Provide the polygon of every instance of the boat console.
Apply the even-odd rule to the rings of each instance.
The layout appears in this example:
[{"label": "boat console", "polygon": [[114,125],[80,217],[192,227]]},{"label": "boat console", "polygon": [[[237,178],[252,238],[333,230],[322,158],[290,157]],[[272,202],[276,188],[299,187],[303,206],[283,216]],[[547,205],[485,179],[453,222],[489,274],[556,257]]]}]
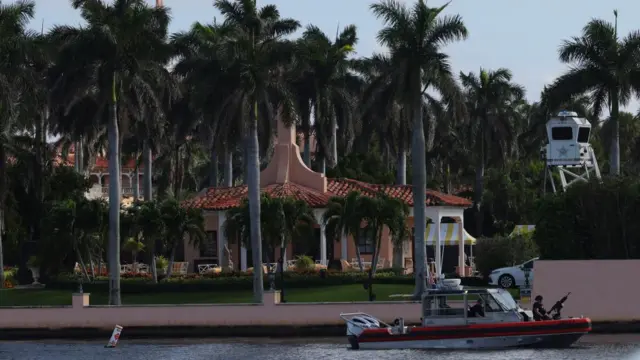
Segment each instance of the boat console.
[{"label": "boat console", "polygon": [[[510,322],[525,321],[526,317],[521,314],[521,310],[513,298],[506,290],[500,289],[468,289],[464,290],[434,289],[426,292],[422,297],[422,326],[447,325],[460,325],[505,322]],[[471,317],[469,311],[470,307],[474,305],[477,300],[482,300],[482,305],[484,312],[484,316]]]}]

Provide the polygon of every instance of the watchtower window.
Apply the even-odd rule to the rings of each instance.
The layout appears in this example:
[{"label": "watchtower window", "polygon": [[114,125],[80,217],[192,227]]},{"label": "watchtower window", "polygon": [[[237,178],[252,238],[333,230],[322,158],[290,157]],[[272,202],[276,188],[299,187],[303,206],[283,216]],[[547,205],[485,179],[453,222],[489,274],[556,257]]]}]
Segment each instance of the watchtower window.
[{"label": "watchtower window", "polygon": [[589,140],[590,128],[586,127],[580,127],[578,131],[578,136],[577,141],[580,143],[587,143]]},{"label": "watchtower window", "polygon": [[551,129],[552,135],[552,140],[569,140],[573,139],[573,132],[571,127],[554,127]]}]

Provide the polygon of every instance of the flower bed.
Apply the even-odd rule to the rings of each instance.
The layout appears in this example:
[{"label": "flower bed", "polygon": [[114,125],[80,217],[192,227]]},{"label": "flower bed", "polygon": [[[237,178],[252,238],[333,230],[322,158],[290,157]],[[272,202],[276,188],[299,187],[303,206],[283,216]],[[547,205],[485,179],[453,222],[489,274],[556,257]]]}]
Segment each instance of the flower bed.
[{"label": "flower bed", "polygon": [[[155,284],[149,274],[131,273],[123,273],[121,280],[121,292],[127,293],[194,292],[239,291],[252,290],[253,276],[245,272],[223,272],[219,273],[202,275],[192,274],[173,276],[168,279],[164,279]],[[367,279],[368,274],[362,272],[309,271],[305,272],[284,272],[284,288],[313,288],[340,285],[361,284]],[[412,276],[397,275],[389,271],[383,271],[376,274],[373,280],[374,284],[413,284],[415,280]],[[76,277],[63,275],[47,283],[47,289],[63,289],[71,291],[75,291],[79,285]],[[108,291],[108,277],[97,277],[92,283],[83,283],[83,287],[86,292],[93,292],[104,293]],[[462,284],[469,286],[486,286],[484,281],[474,278],[464,278]],[[275,280],[277,288],[281,287],[281,276],[277,274]],[[269,287],[269,276],[264,276],[265,288]]]}]

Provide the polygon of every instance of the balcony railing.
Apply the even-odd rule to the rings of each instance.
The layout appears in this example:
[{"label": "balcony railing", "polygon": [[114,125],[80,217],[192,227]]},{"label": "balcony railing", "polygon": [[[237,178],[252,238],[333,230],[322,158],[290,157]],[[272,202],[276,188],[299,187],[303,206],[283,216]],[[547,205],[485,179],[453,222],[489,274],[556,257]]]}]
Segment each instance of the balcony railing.
[{"label": "balcony railing", "polygon": [[[121,190],[122,191],[122,195],[127,196],[132,196],[134,192],[132,191],[134,190],[133,187],[122,187]],[[102,187],[102,196],[104,197],[108,197],[109,193],[109,188],[107,185],[106,187]]]}]

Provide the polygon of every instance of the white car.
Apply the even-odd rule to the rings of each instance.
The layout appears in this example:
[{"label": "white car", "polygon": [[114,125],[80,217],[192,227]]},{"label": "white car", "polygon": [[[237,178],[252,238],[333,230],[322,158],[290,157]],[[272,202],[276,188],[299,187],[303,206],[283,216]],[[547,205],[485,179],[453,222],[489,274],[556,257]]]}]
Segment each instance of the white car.
[{"label": "white car", "polygon": [[500,268],[492,271],[489,276],[489,285],[496,285],[502,288],[524,287],[525,283],[525,269],[530,269],[529,274],[529,283],[531,287],[534,278],[533,267],[534,262],[539,258],[534,258],[522,264],[510,267]]}]

